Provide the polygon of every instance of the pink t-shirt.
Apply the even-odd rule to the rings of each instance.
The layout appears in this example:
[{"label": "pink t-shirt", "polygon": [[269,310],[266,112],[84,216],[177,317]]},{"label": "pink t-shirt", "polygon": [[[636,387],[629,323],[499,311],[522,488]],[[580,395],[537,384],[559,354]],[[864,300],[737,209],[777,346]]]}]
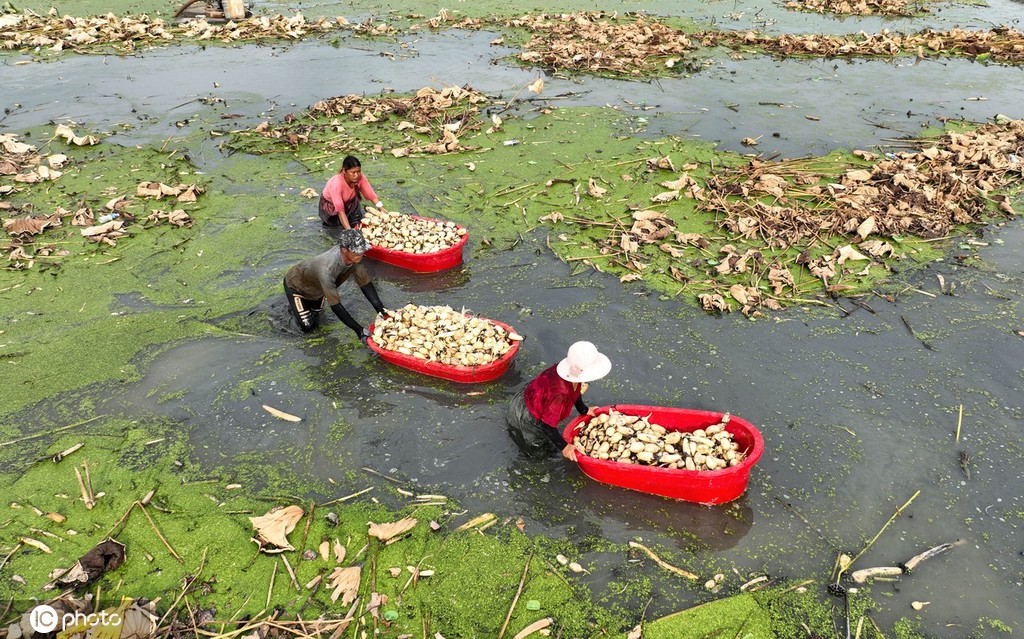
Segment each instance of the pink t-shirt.
[{"label": "pink t-shirt", "polygon": [[324,198],[332,203],[336,212],[346,210],[345,202],[350,201],[358,196],[375,203],[380,200],[370,185],[365,175],[361,173],[355,187],[350,187],[340,172],[329,179],[324,188],[322,194]]}]

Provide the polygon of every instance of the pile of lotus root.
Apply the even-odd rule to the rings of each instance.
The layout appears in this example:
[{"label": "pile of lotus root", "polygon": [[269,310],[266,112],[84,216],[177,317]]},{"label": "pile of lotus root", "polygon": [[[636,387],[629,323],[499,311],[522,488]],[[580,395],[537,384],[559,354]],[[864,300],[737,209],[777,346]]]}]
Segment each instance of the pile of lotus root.
[{"label": "pile of lotus root", "polygon": [[367,211],[362,221],[362,231],[367,241],[373,246],[410,253],[421,254],[435,253],[458,244],[466,234],[466,229],[451,222],[412,217],[395,212],[380,211],[372,207],[367,207]]},{"label": "pile of lotus root", "polygon": [[451,366],[477,366],[492,363],[505,355],[522,336],[509,331],[488,319],[471,316],[447,306],[420,306],[409,304],[375,323],[372,339],[380,348]]},{"label": "pile of lotus root", "polygon": [[623,414],[613,410],[608,413],[597,415],[579,429],[572,443],[580,452],[597,459],[686,470],[718,470],[739,464],[746,456],[726,429],[730,416],[725,413],[721,422],[692,432],[673,431],[649,421],[647,417]]}]

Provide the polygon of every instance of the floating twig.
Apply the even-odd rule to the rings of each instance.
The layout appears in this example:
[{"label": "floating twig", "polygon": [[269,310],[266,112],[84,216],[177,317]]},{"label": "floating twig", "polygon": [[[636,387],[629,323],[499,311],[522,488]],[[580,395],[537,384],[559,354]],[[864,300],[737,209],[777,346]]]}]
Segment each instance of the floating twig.
[{"label": "floating twig", "polygon": [[476,527],[487,522],[494,520],[496,516],[492,513],[485,513],[474,518],[455,529],[455,533],[461,531]]},{"label": "floating twig", "polygon": [[888,566],[868,568],[855,571],[850,575],[856,583],[863,583],[869,579],[880,577],[891,577],[909,574],[922,562],[926,560],[942,554],[963,543],[963,539],[953,542],[941,544],[916,555],[909,560],[897,566]]},{"label": "floating twig", "polygon": [[528,557],[522,573],[518,588],[499,633],[497,639],[502,639],[509,623],[514,610],[524,588],[526,577],[536,548],[532,549]]},{"label": "floating twig", "polygon": [[845,567],[840,567],[837,575],[836,584],[844,572],[873,545],[891,523],[914,501],[921,491],[917,490],[903,505],[899,507],[865,547],[854,557],[850,561]]},{"label": "floating twig", "polygon": [[184,564],[184,560],[178,554],[169,543],[158,528],[146,509],[146,507],[139,502],[135,502],[143,513],[162,542],[172,555],[179,563]]},{"label": "floating twig", "polygon": [[95,506],[95,502],[91,493],[88,489],[85,482],[84,483],[81,473],[76,466],[74,470],[79,485],[85,507],[90,510]]},{"label": "floating twig", "polygon": [[[183,586],[182,591],[176,599],[174,603],[168,609],[158,622],[158,627],[162,625],[167,618],[177,607],[179,603],[186,595],[193,585],[197,582],[205,567],[205,561],[207,554],[207,548],[204,547],[203,554],[200,561],[200,565],[195,575],[190,579],[186,579],[187,583]],[[133,506],[126,512],[126,516]]]},{"label": "floating twig", "polygon": [[58,463],[68,456],[75,452],[84,446],[84,443],[78,443],[65,450],[60,452],[56,454],[51,458],[54,463]]},{"label": "floating twig", "polygon": [[963,404],[960,404],[959,409],[958,421],[957,426],[955,438],[955,442],[959,443],[962,422],[963,410]]},{"label": "floating twig", "polygon": [[272,574],[270,578],[266,602],[266,608],[270,607],[277,569],[277,565],[275,562],[273,565]]},{"label": "floating twig", "polygon": [[[106,537],[114,537],[116,532],[127,520],[133,510],[137,507],[142,510],[143,514],[145,515],[151,526],[167,549],[175,559],[184,564],[184,560],[180,557],[162,534],[149,514],[145,506],[142,502],[137,500],[133,502],[105,536]],[[154,491],[151,491],[147,495],[149,498]]]},{"label": "floating twig", "polygon": [[105,415],[100,415],[69,425],[50,431],[41,432],[31,435],[25,436],[5,442],[0,443],[0,448],[13,444],[44,436],[50,434],[56,434],[91,422],[107,416]]},{"label": "floating twig", "polygon": [[300,557],[303,554],[308,533],[313,517],[316,506],[316,501],[311,501],[307,516],[307,520],[303,532],[299,548],[297,552]]},{"label": "floating twig", "polygon": [[369,487],[362,490],[340,498],[325,502],[320,506],[328,506],[337,503],[341,503],[370,491],[374,488],[373,487]]},{"label": "floating twig", "polygon": [[19,541],[12,550],[0,563],[0,569],[2,569],[10,559],[16,552],[22,548],[23,544]]},{"label": "floating twig", "polygon": [[547,617],[536,621],[522,629],[521,631],[514,636],[514,639],[522,639],[534,633],[544,629],[551,625],[553,622],[553,618]]},{"label": "floating twig", "polygon": [[290,577],[292,583],[297,592],[301,593],[301,589],[294,572],[287,559],[283,553],[280,556]]},{"label": "floating twig", "polygon": [[262,408],[271,415],[280,419],[292,422],[298,422],[302,420],[302,418],[285,412],[265,404],[263,404]]},{"label": "floating twig", "polygon": [[89,494],[90,499],[95,506],[95,493],[91,482],[91,478],[89,468],[87,462],[83,462],[83,466],[85,474],[85,484]]},{"label": "floating twig", "polygon": [[643,551],[661,567],[688,579],[693,580],[698,580],[698,575],[674,566],[664,561],[659,557],[649,548],[637,542],[630,541],[629,546]]},{"label": "floating twig", "polygon": [[361,470],[375,475],[392,482],[398,484],[402,484],[405,482],[379,472],[371,468],[363,466]]},{"label": "floating twig", "polygon": [[924,339],[917,335],[917,334],[911,326],[908,319],[903,315],[899,315],[902,321],[908,330],[914,338],[919,340],[926,349],[931,350],[935,350],[933,346],[928,342]]}]

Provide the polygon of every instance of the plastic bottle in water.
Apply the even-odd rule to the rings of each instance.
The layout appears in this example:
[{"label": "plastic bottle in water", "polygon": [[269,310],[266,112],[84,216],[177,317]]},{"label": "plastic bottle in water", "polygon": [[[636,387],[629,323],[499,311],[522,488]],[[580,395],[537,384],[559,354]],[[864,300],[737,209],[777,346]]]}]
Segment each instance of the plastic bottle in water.
[{"label": "plastic bottle in water", "polygon": [[113,220],[119,217],[119,213],[110,213],[100,217],[97,222],[100,224],[104,224]]}]

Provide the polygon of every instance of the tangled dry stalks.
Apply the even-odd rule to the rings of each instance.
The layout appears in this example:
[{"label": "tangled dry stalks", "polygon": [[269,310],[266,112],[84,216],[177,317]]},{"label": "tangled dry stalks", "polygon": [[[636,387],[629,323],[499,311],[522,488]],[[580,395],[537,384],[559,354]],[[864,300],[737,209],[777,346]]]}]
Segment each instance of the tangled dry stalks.
[{"label": "tangled dry stalks", "polygon": [[975,31],[956,28],[946,31],[926,30],[918,33],[906,34],[894,33],[884,30],[876,34],[861,33],[852,35],[790,34],[771,36],[755,31],[729,32],[703,32],[701,41],[704,46],[722,45],[737,49],[755,49],[785,55],[810,55],[828,57],[888,57],[902,55],[915,55],[919,58],[960,55],[977,59],[987,59],[1012,64],[1024,64],[1024,33],[1009,27],[999,27],[986,31]]},{"label": "tangled dry stalks", "polygon": [[[481,128],[480,110],[490,102],[485,95],[468,87],[449,86],[439,90],[426,86],[410,97],[371,97],[352,94],[321,100],[300,115],[289,114],[279,126],[264,122],[250,130],[237,132],[241,138],[257,136],[281,142],[291,147],[296,147],[318,136],[328,136],[332,133],[344,133],[345,128],[339,119],[343,117],[365,124],[391,127],[403,135],[403,142],[394,146],[390,151],[396,157],[404,157],[416,153],[443,154],[468,149],[460,141],[458,136]],[[342,135],[325,141],[326,147],[333,150],[362,150],[358,140]],[[411,132],[429,137],[430,143],[409,134]]]},{"label": "tangled dry stalks", "polygon": [[785,4],[786,8],[802,11],[845,15],[917,16],[930,10],[923,2],[909,2],[905,0],[793,0]]}]

